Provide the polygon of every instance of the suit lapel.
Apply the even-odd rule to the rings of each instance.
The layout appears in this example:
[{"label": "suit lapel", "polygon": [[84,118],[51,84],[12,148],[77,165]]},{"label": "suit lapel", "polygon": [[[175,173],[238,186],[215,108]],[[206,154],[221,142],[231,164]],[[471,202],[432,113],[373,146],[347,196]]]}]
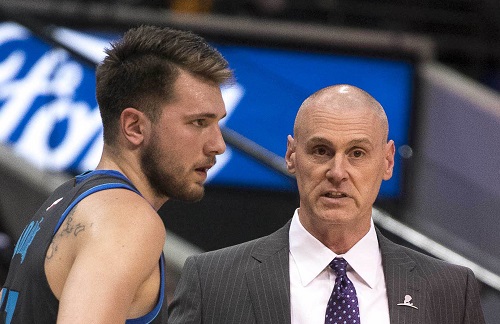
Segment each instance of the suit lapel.
[{"label": "suit lapel", "polygon": [[253,306],[256,322],[260,324],[269,323],[291,323],[290,314],[290,287],[289,264],[289,233],[290,221],[285,226],[261,241],[252,252],[252,257],[259,263],[246,273],[246,279],[250,295],[251,302]]},{"label": "suit lapel", "polygon": [[428,306],[424,279],[417,274],[415,261],[404,251],[404,248],[392,242],[386,238],[377,230],[377,234],[379,241],[386,285],[391,323],[425,323]]},{"label": "suit lapel", "polygon": [[[252,257],[259,263],[254,267],[246,272],[246,280],[252,305],[257,323],[262,324],[280,323],[287,324],[291,323],[290,310],[289,244],[289,233],[290,221],[283,227],[259,242],[252,253]],[[377,234],[380,246],[388,299],[391,323],[403,323],[408,324],[427,323],[427,310],[431,306],[426,304],[429,299],[426,295],[425,280],[417,274],[415,261],[406,253],[404,248],[392,242],[383,236],[377,228]]]}]

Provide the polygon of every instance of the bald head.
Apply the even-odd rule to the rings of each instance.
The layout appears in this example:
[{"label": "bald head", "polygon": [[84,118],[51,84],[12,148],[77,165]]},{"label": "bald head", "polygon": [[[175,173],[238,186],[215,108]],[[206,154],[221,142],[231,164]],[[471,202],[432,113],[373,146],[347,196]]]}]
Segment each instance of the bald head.
[{"label": "bald head", "polygon": [[373,127],[381,127],[384,134],[384,141],[387,142],[388,133],[389,129],[387,116],[383,108],[378,101],[365,91],[352,85],[340,84],[342,85],[335,85],[324,88],[314,93],[305,100],[300,107],[295,120],[294,127],[294,137],[300,136],[301,129],[311,112],[320,109],[334,113],[349,111],[364,111],[373,113],[380,124]]}]

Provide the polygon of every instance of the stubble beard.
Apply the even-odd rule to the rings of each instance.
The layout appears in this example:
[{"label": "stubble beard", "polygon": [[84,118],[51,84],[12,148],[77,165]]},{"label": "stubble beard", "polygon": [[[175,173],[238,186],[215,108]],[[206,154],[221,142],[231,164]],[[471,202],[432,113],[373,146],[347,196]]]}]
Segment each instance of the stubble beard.
[{"label": "stubble beard", "polygon": [[176,158],[171,156],[166,157],[162,155],[155,139],[143,150],[140,162],[142,171],[145,175],[151,187],[159,197],[170,198],[188,202],[195,202],[201,200],[204,195],[204,188],[201,184],[194,187],[185,177],[184,169],[180,166],[176,164]]}]

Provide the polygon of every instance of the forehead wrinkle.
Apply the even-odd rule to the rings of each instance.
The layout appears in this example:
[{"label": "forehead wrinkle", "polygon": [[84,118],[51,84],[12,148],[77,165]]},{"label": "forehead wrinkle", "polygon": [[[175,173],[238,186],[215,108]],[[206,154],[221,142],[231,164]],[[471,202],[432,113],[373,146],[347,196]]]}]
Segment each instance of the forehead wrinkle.
[{"label": "forehead wrinkle", "polygon": [[315,107],[307,112],[307,113],[300,122],[297,127],[303,135],[307,135],[324,133],[325,134],[333,134],[341,132],[345,135],[349,134],[352,135],[358,133],[362,136],[373,128],[373,123],[377,122],[375,114],[368,111],[360,113],[359,111],[335,110],[323,107]]},{"label": "forehead wrinkle", "polygon": [[[306,139],[310,136],[316,136],[319,138],[325,138],[333,136],[338,139],[342,138],[346,136],[354,137],[358,143],[369,142],[373,145],[373,140],[379,141],[374,138],[375,134],[381,134],[376,136],[383,143],[387,143],[387,133],[383,131],[387,130],[382,123],[375,112],[371,111],[367,111],[368,113],[361,116],[344,114],[341,110],[339,115],[335,112],[330,113],[325,111],[314,111],[312,115],[300,122],[294,130],[294,135],[297,140],[302,137]],[[379,131],[376,130],[378,127]]]},{"label": "forehead wrinkle", "polygon": [[[334,142],[325,137],[317,135],[315,135],[307,140],[307,143],[310,145],[324,144],[333,148],[335,148],[340,145],[338,142]],[[346,146],[344,147],[350,148],[358,146],[368,145],[369,147],[373,147],[373,144],[369,137],[361,136],[362,137],[352,139],[350,140],[346,143],[341,145]]]}]

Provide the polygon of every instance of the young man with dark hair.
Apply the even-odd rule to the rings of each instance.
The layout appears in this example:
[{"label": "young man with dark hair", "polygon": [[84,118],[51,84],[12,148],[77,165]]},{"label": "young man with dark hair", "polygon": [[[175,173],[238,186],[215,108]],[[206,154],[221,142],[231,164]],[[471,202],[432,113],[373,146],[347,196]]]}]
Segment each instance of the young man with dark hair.
[{"label": "young man with dark hair", "polygon": [[23,233],[16,247],[2,295],[1,314],[6,323],[123,323],[130,320],[135,323],[166,322],[163,248],[165,239],[165,228],[157,211],[170,197],[195,202],[203,197],[207,172],[216,162],[216,155],[223,153],[225,146],[218,123],[226,114],[220,86],[233,77],[226,60],[200,37],[189,32],[149,26],[143,26],[128,31],[123,38],[106,51],[107,55],[96,71],[96,92],[104,129],[104,146],[102,156],[96,170],[84,173],[59,187],[37,212]]}]

